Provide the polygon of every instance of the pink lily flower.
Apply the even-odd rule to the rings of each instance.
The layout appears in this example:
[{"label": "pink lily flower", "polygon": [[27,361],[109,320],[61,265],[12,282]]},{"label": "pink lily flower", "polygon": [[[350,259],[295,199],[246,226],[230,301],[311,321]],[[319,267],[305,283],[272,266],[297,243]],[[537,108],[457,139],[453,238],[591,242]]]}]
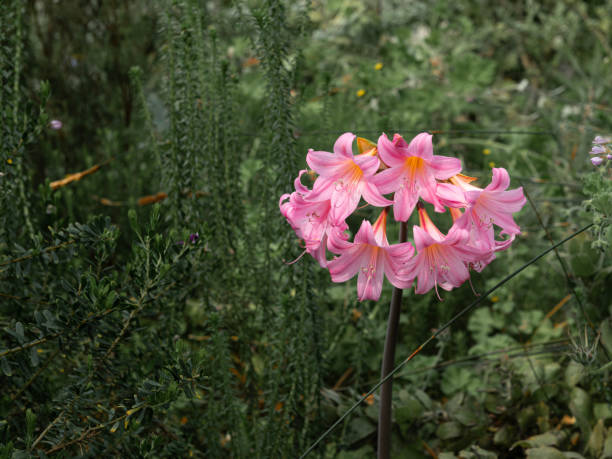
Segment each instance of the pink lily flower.
[{"label": "pink lily flower", "polygon": [[[298,237],[304,240],[306,252],[313,256],[324,269],[327,265],[326,253],[327,237],[327,232],[333,226],[329,219],[331,204],[330,200],[312,202],[307,200],[308,195],[313,192],[303,185],[300,180],[302,175],[308,171],[302,170],[299,174],[294,183],[296,191],[290,194],[283,194],[280,199],[279,204],[281,213],[287,220]],[[342,231],[348,228],[345,222],[341,222],[337,227]]]},{"label": "pink lily flower", "polygon": [[352,150],[352,143],[356,136],[351,133],[345,133],[338,138],[334,146],[334,153],[310,150],[306,158],[308,166],[320,175],[314,184],[312,193],[308,195],[308,200],[312,201],[331,200],[331,207],[330,218],[333,224],[340,224],[356,209],[362,196],[371,205],[381,207],[389,206],[393,202],[384,198],[372,180],[380,165],[380,161],[375,155],[375,149],[363,154],[354,156]]},{"label": "pink lily flower", "polygon": [[413,231],[417,254],[409,263],[404,274],[413,278],[418,278],[415,293],[423,294],[434,288],[439,299],[438,286],[448,291],[463,284],[470,277],[468,267],[472,263],[476,262],[486,256],[486,251],[479,247],[471,247],[467,245],[467,239],[464,231],[458,231],[454,224],[446,236],[439,231],[427,214],[423,206],[419,203],[418,207],[420,226],[414,226]]},{"label": "pink lily flower", "polygon": [[480,259],[467,263],[467,268],[480,272],[496,258],[495,252],[507,248],[514,239],[514,234],[510,239],[502,241],[495,241],[494,236],[493,227],[481,228],[475,225],[464,225],[468,217],[464,217],[464,215],[459,208],[449,207],[454,225],[453,231],[464,231],[467,236],[466,246],[470,248],[475,252],[483,253]]},{"label": "pink lily flower", "polygon": [[407,221],[414,209],[419,197],[432,204],[437,212],[444,212],[444,207],[436,195],[437,180],[445,180],[459,173],[461,169],[460,159],[436,155],[433,154],[432,135],[425,133],[419,133],[408,145],[399,134],[395,134],[393,141],[389,140],[385,133],[381,135],[378,141],[378,154],[382,160],[389,168],[376,175],[373,181],[383,194],[394,192],[394,218],[399,221]]},{"label": "pink lily flower", "polygon": [[339,231],[335,230],[330,232],[328,246],[329,250],[341,255],[327,263],[333,282],[344,282],[354,277],[358,272],[358,297],[360,301],[368,299],[378,300],[381,294],[384,274],[386,274],[391,284],[399,288],[407,288],[412,284],[414,277],[410,277],[404,274],[404,269],[414,253],[414,249],[409,242],[389,245],[386,235],[386,222],[388,207],[381,214],[372,227],[369,221],[364,220],[352,243],[342,238]]},{"label": "pink lily flower", "polygon": [[[437,193],[443,203],[453,207],[466,207],[466,212],[460,225],[467,229],[471,224],[482,230],[489,230],[494,224],[502,228],[501,234],[507,234],[513,236],[520,233],[520,227],[514,222],[512,214],[521,210],[526,201],[522,187],[506,191],[510,183],[509,173],[503,168],[492,168],[492,181],[484,190],[469,183],[469,177],[458,175],[450,178],[450,184],[446,183],[438,185]],[[496,241],[496,250],[502,250],[508,247],[514,238],[502,241]]]}]

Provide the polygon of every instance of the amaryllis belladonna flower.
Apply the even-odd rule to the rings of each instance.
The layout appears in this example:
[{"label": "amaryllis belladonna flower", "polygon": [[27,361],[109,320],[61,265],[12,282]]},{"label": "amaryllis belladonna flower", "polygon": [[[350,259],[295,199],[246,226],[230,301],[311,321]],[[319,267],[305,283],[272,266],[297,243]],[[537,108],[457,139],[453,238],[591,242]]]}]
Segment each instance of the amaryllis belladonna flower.
[{"label": "amaryllis belladonna flower", "polygon": [[385,208],[372,227],[369,221],[364,220],[352,243],[340,236],[339,231],[332,231],[329,235],[328,249],[340,255],[327,263],[333,282],[345,282],[358,274],[357,290],[360,302],[366,299],[378,300],[381,294],[384,274],[388,278],[391,284],[399,288],[407,288],[411,285],[413,278],[408,277],[404,272],[405,265],[415,252],[410,242],[389,245],[386,235],[386,223],[388,208]]},{"label": "amaryllis belladonna flower", "polygon": [[434,205],[436,211],[441,212],[445,211],[436,194],[437,179],[442,180],[447,179],[461,171],[460,159],[433,155],[432,135],[425,133],[418,134],[408,145],[397,133],[391,142],[384,133],[378,139],[378,154],[382,160],[389,168],[376,175],[373,180],[383,194],[394,192],[394,218],[399,221],[407,221],[420,197]]},{"label": "amaryllis belladonna flower", "polygon": [[374,153],[375,150],[355,156],[352,151],[352,143],[356,136],[351,133],[345,133],[338,138],[334,146],[334,153],[310,150],[306,159],[308,164],[319,176],[314,183],[312,192],[306,199],[313,201],[331,200],[330,219],[334,225],[340,224],[356,209],[361,198],[373,206],[383,207],[393,204],[388,199],[384,198],[372,180],[379,168],[380,161]]},{"label": "amaryllis belladonna flower", "polygon": [[[439,184],[437,192],[442,202],[453,207],[466,207],[465,215],[456,223],[466,229],[473,224],[479,231],[492,230],[493,224],[503,229],[501,234],[515,235],[520,233],[520,228],[514,221],[512,214],[518,212],[526,202],[522,187],[507,191],[510,181],[509,173],[503,168],[492,168],[492,182],[483,189],[472,185],[472,178],[459,174],[449,179],[450,184],[444,183]],[[498,250],[508,246],[509,241],[501,241]]]},{"label": "amaryllis belladonna flower", "polygon": [[60,120],[54,119],[49,122],[49,127],[54,130],[59,130],[63,127],[63,123]]},{"label": "amaryllis belladonna flower", "polygon": [[348,228],[344,221],[337,225],[333,225],[330,219],[331,202],[329,199],[321,201],[309,201],[308,196],[313,192],[301,183],[301,176],[308,171],[302,169],[294,182],[296,191],[290,194],[285,194],[281,196],[279,203],[281,213],[287,220],[295,231],[297,236],[304,241],[306,252],[313,256],[319,263],[321,267],[325,268],[327,263],[326,254],[327,232],[332,226],[337,226],[342,231]]},{"label": "amaryllis belladonna flower", "polygon": [[[461,166],[458,159],[434,155],[430,133],[420,133],[408,144],[397,133],[391,142],[383,133],[376,145],[364,139],[358,139],[360,155],[353,155],[352,146],[355,136],[345,132],[334,144],[334,153],[310,150],[307,156],[308,164],[318,176],[311,190],[300,182],[307,170],[301,171],[294,184],[295,192],[282,195],[279,205],[281,212],[304,243],[305,253],[309,253],[324,267],[328,267],[333,282],[344,282],[358,274],[357,282],[359,301],[380,298],[384,276],[397,288],[408,288],[417,278],[416,293],[423,294],[434,288],[439,299],[438,286],[446,290],[458,287],[469,278],[470,269],[480,271],[495,258],[495,252],[508,248],[520,230],[511,215],[520,210],[526,201],[521,188],[509,190],[509,175],[504,168],[494,168],[492,182],[483,189],[471,184],[475,179],[460,174]],[[415,226],[413,235],[417,253],[409,242],[389,246],[386,234],[386,222],[390,201],[381,195],[394,192],[393,208],[396,220],[407,221],[417,204],[421,226]],[[349,228],[345,220],[356,209],[361,199],[375,206],[386,206],[373,226],[365,219],[351,243],[345,230]],[[454,223],[446,235],[439,231],[427,214],[419,198],[432,204],[438,213],[448,207]],[[502,239],[495,239],[494,226],[501,228]],[[326,256],[327,250],[339,255],[329,262]]]},{"label": "amaryllis belladonna flower", "polygon": [[464,232],[458,231],[453,225],[446,236],[439,231],[426,212],[423,206],[420,202],[418,208],[420,226],[413,226],[413,233],[417,254],[407,265],[404,275],[413,278],[417,277],[417,286],[415,290],[417,294],[425,293],[434,288],[439,299],[438,286],[446,290],[450,290],[461,285],[470,277],[468,267],[472,263],[476,262],[489,254],[486,249],[467,246],[467,238]]}]

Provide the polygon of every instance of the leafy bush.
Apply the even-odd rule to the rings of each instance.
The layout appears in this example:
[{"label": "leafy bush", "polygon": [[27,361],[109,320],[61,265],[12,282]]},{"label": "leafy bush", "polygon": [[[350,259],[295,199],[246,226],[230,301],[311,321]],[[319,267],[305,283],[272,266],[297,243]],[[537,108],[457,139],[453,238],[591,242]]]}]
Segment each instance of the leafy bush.
[{"label": "leafy bush", "polygon": [[[380,302],[357,303],[352,286],[332,285],[311,259],[285,266],[301,252],[278,210],[278,196],[289,188],[308,148],[325,150],[342,131],[361,135],[432,132],[436,154],[460,157],[465,171],[485,182],[492,163],[510,170],[515,186],[524,186],[530,202],[518,217],[522,236],[483,273],[471,276],[475,291],[484,292],[541,252],[593,221],[593,226],[507,282],[424,349],[395,376],[393,454],[398,457],[476,457],[526,455],[533,457],[608,457],[612,454],[610,368],[612,329],[610,250],[610,167],[592,167],[587,152],[595,135],[610,135],[610,2],[417,2],[336,0],[325,2],[164,0],[159,2],[33,1],[6,0],[0,4],[0,379],[0,457],[90,456],[95,457],[293,457],[304,451],[378,380],[390,287],[384,288]],[[470,287],[464,286],[438,298],[404,293],[397,355],[403,360],[475,297]],[[371,457],[374,452],[378,399],[368,397],[313,453],[325,457]],[[350,226],[369,216],[369,209],[360,209]]]}]

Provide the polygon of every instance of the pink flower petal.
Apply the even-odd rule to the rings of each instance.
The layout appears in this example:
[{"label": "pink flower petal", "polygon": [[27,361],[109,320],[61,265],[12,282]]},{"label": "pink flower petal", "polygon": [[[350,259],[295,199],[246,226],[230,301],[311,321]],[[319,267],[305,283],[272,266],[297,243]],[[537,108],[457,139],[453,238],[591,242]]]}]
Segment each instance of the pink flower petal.
[{"label": "pink flower petal", "polygon": [[376,239],[370,222],[364,219],[361,224],[360,228],[355,236],[354,241],[355,244],[367,244],[375,246],[376,245]]},{"label": "pink flower petal", "polygon": [[507,189],[510,184],[510,180],[508,172],[503,168],[492,168],[492,182],[484,190],[491,191],[502,191]]},{"label": "pink flower petal", "polygon": [[384,194],[395,192],[399,189],[403,182],[404,171],[402,167],[394,167],[383,170],[372,177],[371,183],[375,184],[381,193]]},{"label": "pink flower petal", "polygon": [[336,254],[340,254],[349,249],[354,245],[346,239],[349,238],[344,234],[343,230],[339,227],[332,227],[328,232],[327,246],[328,250]]},{"label": "pink flower petal", "polygon": [[367,177],[373,176],[377,171],[380,165],[380,161],[377,156],[373,156],[366,154],[354,156],[354,162],[359,166],[362,171],[364,176]]},{"label": "pink flower petal", "polygon": [[380,250],[375,250],[370,253],[370,258],[368,263],[366,266],[362,266],[359,272],[357,288],[358,288],[358,297],[361,302],[367,299],[374,300],[378,300],[381,294],[384,274],[384,264],[381,259],[382,251]]},{"label": "pink flower petal", "polygon": [[338,155],[347,159],[353,159],[353,155],[352,146],[354,140],[356,136],[349,132],[348,132],[341,135],[336,141],[334,145],[334,153]]},{"label": "pink flower petal", "polygon": [[447,156],[434,155],[430,164],[431,168],[433,169],[435,178],[441,180],[445,180],[461,172],[461,162],[458,158],[446,157]]},{"label": "pink flower petal", "polygon": [[342,255],[326,263],[331,275],[332,281],[338,283],[344,282],[355,276],[360,269],[365,260],[367,260],[369,253],[366,246],[355,246],[343,252]]},{"label": "pink flower petal", "polygon": [[429,162],[433,159],[433,152],[432,135],[427,133],[420,133],[412,139],[408,146],[408,151],[411,156],[417,156]]},{"label": "pink flower petal", "polygon": [[419,194],[412,192],[406,187],[402,187],[394,194],[394,204],[393,208],[394,212],[394,218],[398,221],[407,221],[410,217],[418,200]]},{"label": "pink flower petal", "polygon": [[323,177],[333,177],[343,172],[346,167],[347,158],[342,157],[328,152],[311,150],[307,155],[306,160],[310,168]]},{"label": "pink flower petal", "polygon": [[393,205],[393,201],[391,201],[385,198],[374,184],[366,182],[363,186],[362,191],[362,195],[365,201],[374,206],[380,207],[384,207],[388,206]]},{"label": "pink flower petal", "polygon": [[466,207],[467,204],[463,190],[456,186],[449,183],[438,183],[436,189],[436,194],[441,203],[447,206],[452,207]]},{"label": "pink flower petal", "polygon": [[378,154],[382,160],[387,166],[391,167],[400,166],[404,164],[405,158],[405,154],[401,152],[402,151],[388,139],[387,135],[383,133],[378,140],[377,146]]}]

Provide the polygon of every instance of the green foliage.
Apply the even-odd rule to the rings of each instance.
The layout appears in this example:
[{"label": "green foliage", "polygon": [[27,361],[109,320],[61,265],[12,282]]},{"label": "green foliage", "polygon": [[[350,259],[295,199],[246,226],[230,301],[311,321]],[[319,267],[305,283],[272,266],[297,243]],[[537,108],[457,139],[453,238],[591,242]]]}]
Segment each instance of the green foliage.
[{"label": "green foliage", "polygon": [[[363,137],[400,132],[407,137],[427,128],[434,132],[436,153],[460,157],[467,173],[488,184],[491,164],[508,169],[516,187],[523,186],[531,201],[516,219],[524,233],[471,283],[481,293],[555,242],[592,221],[595,227],[518,275],[416,356],[395,379],[393,450],[396,457],[491,457],[517,454],[532,457],[608,457],[612,454],[610,366],[612,351],[612,269],[610,265],[612,183],[607,168],[593,172],[586,155],[593,136],[610,134],[610,2],[419,2],[335,0],[329,2],[160,0],[128,2],[9,0],[0,3],[0,380],[0,457],[295,457],[377,382],[391,288],[385,284],[380,303],[357,303],[352,283],[331,285],[328,275],[309,257],[287,266],[302,250],[277,208],[279,195],[290,191],[308,149],[330,150],[337,135],[350,130]],[[474,299],[470,285],[444,294],[444,301],[405,292],[397,361],[411,354],[437,328]],[[375,395],[364,403],[312,455],[333,458],[372,457],[379,403]],[[367,207],[347,223],[354,229],[373,212]],[[94,171],[51,187],[54,180],[94,167]],[[60,131],[48,128],[51,118],[63,121]]]},{"label": "green foliage", "polygon": [[585,200],[584,207],[586,211],[592,213],[594,239],[592,243],[592,247],[603,251],[608,250],[612,245],[612,183],[605,165],[601,170],[586,176],[584,188],[584,192],[591,199]]}]

